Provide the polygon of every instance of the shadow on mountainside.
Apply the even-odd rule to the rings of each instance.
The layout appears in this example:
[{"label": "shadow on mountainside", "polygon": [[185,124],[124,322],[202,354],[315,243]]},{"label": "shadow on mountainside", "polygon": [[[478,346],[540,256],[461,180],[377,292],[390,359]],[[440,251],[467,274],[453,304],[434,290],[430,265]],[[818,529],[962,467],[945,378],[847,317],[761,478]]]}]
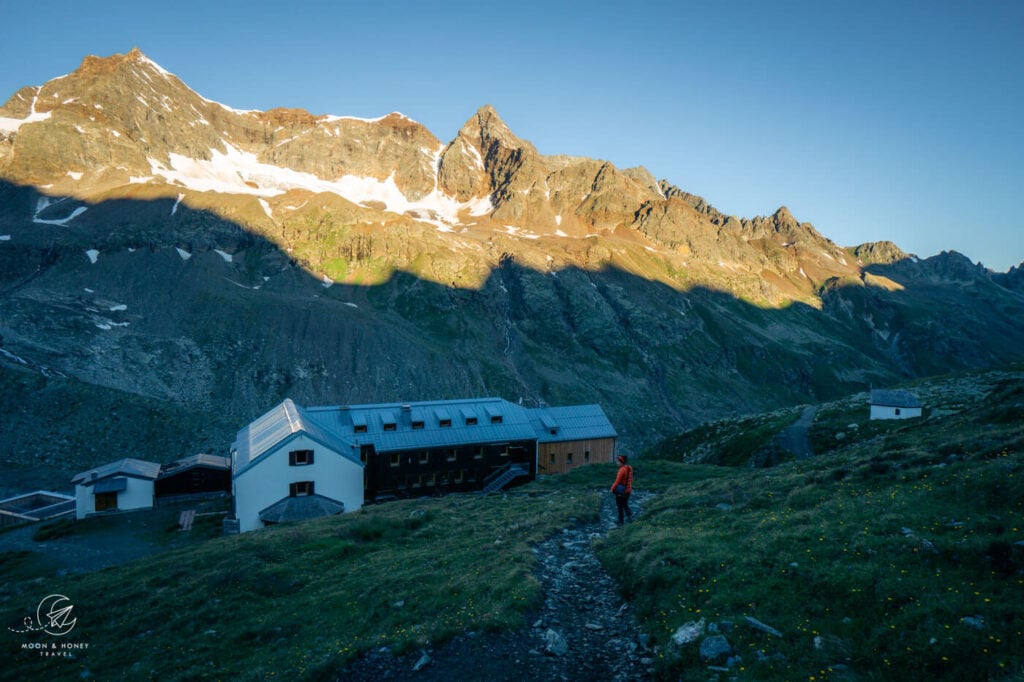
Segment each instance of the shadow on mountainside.
[{"label": "shadow on mountainside", "polygon": [[[654,658],[649,637],[640,630],[630,605],[622,600],[617,587],[594,555],[592,542],[615,533],[615,500],[604,490],[599,522],[570,528],[537,545],[533,550],[537,561],[536,576],[544,593],[542,610],[527,617],[530,625],[515,631],[463,634],[437,647],[396,656],[386,647],[371,651],[341,671],[335,679],[339,682],[376,682],[380,680],[415,680],[419,682],[449,682],[453,680],[487,680],[494,682],[597,680],[639,681],[653,678]],[[630,503],[637,523],[643,523],[642,508],[652,494],[637,491],[632,495]]]},{"label": "shadow on mountainside", "polygon": [[[375,285],[330,283],[268,238],[223,217],[167,199],[120,199],[97,203],[75,216],[76,201],[41,211],[38,190],[0,183],[0,280],[0,345],[12,356],[130,396],[141,396],[193,411],[196,421],[216,414],[219,433],[196,439],[191,429],[140,452],[127,429],[103,430],[119,423],[119,416],[78,403],[66,419],[88,418],[100,433],[87,443],[55,436],[52,415],[69,412],[66,405],[40,406],[30,415],[0,399],[8,463],[66,466],[69,475],[131,450],[140,458],[166,462],[205,449],[218,439],[226,450],[237,429],[287,396],[302,404],[351,404],[493,395],[528,404],[601,403],[627,449],[636,450],[709,419],[819,401],[924,374],[1024,360],[1024,298],[982,277],[971,286],[950,285],[939,267],[912,278],[912,264],[870,268],[901,284],[893,290],[851,282],[822,285],[822,310],[798,302],[778,309],[755,306],[729,293],[695,285],[682,291],[607,263],[596,269],[535,270],[505,253],[478,289],[443,285],[398,270]],[[374,262],[374,233],[317,244],[324,256],[369,267]],[[302,229],[309,239],[326,239],[317,226],[280,224],[284,235]],[[53,375],[42,380],[48,385],[67,380]]]}]

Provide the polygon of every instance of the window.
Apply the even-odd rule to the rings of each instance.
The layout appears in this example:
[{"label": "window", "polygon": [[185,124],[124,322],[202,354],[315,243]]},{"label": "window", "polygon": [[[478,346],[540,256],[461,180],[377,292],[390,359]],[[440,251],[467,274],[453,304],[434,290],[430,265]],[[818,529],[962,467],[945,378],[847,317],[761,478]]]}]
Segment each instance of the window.
[{"label": "window", "polygon": [[464,479],[464,472],[461,470],[459,470],[454,473],[454,483],[462,483]]},{"label": "window", "polygon": [[498,424],[502,423],[503,420],[502,415],[492,415],[491,418],[491,424]]},{"label": "window", "polygon": [[415,430],[423,429],[425,425],[424,420],[417,420],[411,422],[411,428]]},{"label": "window", "polygon": [[470,416],[465,418],[465,424],[468,426],[477,425],[478,423],[478,418],[474,416]]},{"label": "window", "polygon": [[897,416],[901,414],[900,408],[895,408],[894,411],[895,415],[897,415]]},{"label": "window", "polygon": [[573,460],[573,454],[574,453],[570,452],[566,454],[566,462],[567,464],[571,464]]},{"label": "window", "polygon": [[549,458],[550,456],[549,462],[550,464],[554,464],[556,460],[556,456],[554,452],[551,452]]},{"label": "window", "polygon": [[314,458],[313,450],[298,450],[289,452],[289,466],[301,466],[313,464]]},{"label": "window", "polygon": [[502,457],[508,457],[510,453],[508,445],[504,445],[500,453],[501,458]]},{"label": "window", "polygon": [[354,433],[367,433],[367,424],[355,424],[353,428],[354,428]]},{"label": "window", "polygon": [[453,426],[452,425],[452,421],[449,417],[444,419],[440,419],[439,421],[439,425],[441,428],[445,428]]},{"label": "window", "polygon": [[475,452],[474,455],[474,459],[483,459],[484,457],[484,448],[483,446],[479,446]]},{"label": "window", "polygon": [[585,463],[589,463],[590,461],[590,452],[589,450],[584,452],[584,461]]},{"label": "window", "polygon": [[424,451],[419,454],[419,464],[429,464],[429,451]]},{"label": "window", "polygon": [[385,422],[383,425],[383,430],[387,432],[388,431],[397,431],[397,424],[394,422]]},{"label": "window", "polygon": [[395,467],[400,466],[400,455],[396,453],[392,453],[390,456],[390,466]]},{"label": "window", "polygon": [[447,461],[456,461],[457,457],[457,453],[456,449],[452,448],[448,453],[446,457]]},{"label": "window", "polygon": [[302,481],[300,482],[295,482],[290,484],[289,493],[292,497],[314,495],[314,481]]}]

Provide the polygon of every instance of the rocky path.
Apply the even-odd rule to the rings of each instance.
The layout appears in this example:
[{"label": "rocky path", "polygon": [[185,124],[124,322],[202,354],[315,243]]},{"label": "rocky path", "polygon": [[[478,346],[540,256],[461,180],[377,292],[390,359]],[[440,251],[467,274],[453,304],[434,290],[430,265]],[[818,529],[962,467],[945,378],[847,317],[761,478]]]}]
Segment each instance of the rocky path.
[{"label": "rocky path", "polygon": [[[629,604],[622,601],[614,582],[601,566],[592,549],[592,540],[616,533],[614,499],[609,495],[603,497],[600,522],[568,529],[536,546],[537,577],[545,594],[542,609],[530,618],[531,624],[517,631],[488,634],[465,633],[439,648],[396,657],[385,650],[374,650],[338,674],[338,682],[369,682],[383,679],[434,682],[461,680],[555,682],[581,680],[637,681],[651,679],[653,660],[648,637],[640,631]],[[636,519],[649,495],[637,492],[630,501]]]}]

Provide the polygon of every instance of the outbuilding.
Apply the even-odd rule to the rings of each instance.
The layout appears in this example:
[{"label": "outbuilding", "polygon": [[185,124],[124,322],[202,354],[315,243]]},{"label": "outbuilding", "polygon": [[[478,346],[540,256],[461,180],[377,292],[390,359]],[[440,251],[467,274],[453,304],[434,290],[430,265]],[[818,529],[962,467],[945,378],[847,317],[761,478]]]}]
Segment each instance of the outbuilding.
[{"label": "outbuilding", "polygon": [[201,453],[180,459],[162,466],[158,477],[155,482],[155,494],[161,504],[169,501],[189,499],[229,494],[231,489],[231,460],[227,457]]},{"label": "outbuilding", "polygon": [[71,481],[75,486],[75,503],[76,519],[82,519],[92,513],[105,511],[145,509],[154,507],[154,483],[160,472],[161,464],[132,458],[126,458],[121,460],[77,474]]},{"label": "outbuilding", "polygon": [[918,398],[911,392],[907,390],[894,390],[872,389],[870,393],[870,420],[918,418],[922,416],[922,405]]}]

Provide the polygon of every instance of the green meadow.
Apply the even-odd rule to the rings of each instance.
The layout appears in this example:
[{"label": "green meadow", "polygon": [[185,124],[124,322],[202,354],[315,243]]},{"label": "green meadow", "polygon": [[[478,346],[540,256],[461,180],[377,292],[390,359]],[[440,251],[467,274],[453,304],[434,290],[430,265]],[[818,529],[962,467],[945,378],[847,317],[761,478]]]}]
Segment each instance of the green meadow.
[{"label": "green meadow", "polygon": [[[866,405],[857,398],[822,406],[811,433],[817,456],[758,469],[736,462],[739,451],[753,450],[744,433],[727,434],[724,422],[713,429],[719,441],[733,443],[730,466],[686,463],[703,444],[691,438],[636,459],[636,488],[650,495],[638,520],[595,541],[595,551],[631,603],[655,646],[659,678],[670,680],[1012,680],[1024,677],[1024,384],[1019,373],[1008,372],[918,386],[929,408],[923,419],[868,423]],[[235,536],[218,536],[212,520],[187,542],[163,519],[155,521],[146,539],[161,548],[141,559],[95,572],[55,574],[38,551],[0,553],[0,625],[4,625],[4,675],[19,680],[43,672],[51,679],[328,679],[360,653],[385,645],[399,653],[437,644],[467,631],[487,632],[524,627],[541,600],[531,547],[563,528],[594,521],[614,467],[594,465],[535,482],[502,496],[461,495],[388,503],[345,515]],[[49,637],[9,632],[50,592],[69,596],[79,621],[68,641],[89,643],[71,659],[45,660],[19,644]],[[733,649],[731,663],[702,661],[697,642],[676,644],[672,636],[688,624],[724,635]],[[40,527],[41,544],[86,537],[103,518],[83,525]],[[787,425],[791,416],[777,416],[756,422]]]}]

